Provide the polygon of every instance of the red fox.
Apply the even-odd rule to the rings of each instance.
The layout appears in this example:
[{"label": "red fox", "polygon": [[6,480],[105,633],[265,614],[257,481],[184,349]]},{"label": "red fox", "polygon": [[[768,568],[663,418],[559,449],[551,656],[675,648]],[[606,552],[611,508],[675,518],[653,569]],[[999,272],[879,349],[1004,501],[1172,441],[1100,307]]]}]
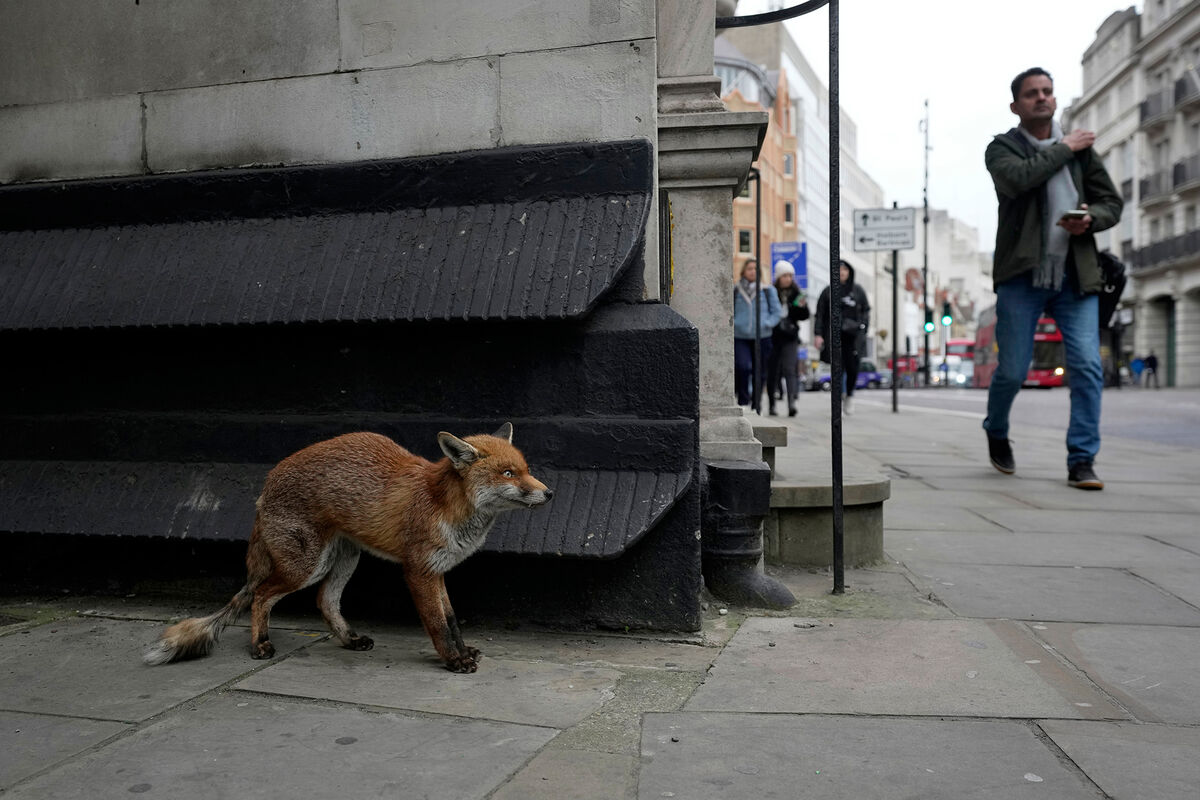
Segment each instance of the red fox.
[{"label": "red fox", "polygon": [[332,632],[348,650],[370,650],[374,640],[354,632],[340,612],[340,598],[363,550],[400,564],[421,620],[447,670],[475,673],[481,652],[465,644],[445,588],[444,574],[480,548],[499,511],[544,505],[554,493],[531,475],[521,452],[512,443],[513,426],[507,422],[494,434],[459,438],[442,431],[436,438],[445,457],[435,464],[409,452],[385,436],[364,432],[347,434],[309,446],[283,460],[268,475],[256,505],[257,513],[246,556],[248,576],[245,584],[224,608],[207,617],[186,619],[169,627],[144,654],[145,663],[158,664],[208,655],[222,630],[251,607],[251,658],[264,659],[275,655],[267,630],[272,606],[287,594],[319,582],[318,605]]}]

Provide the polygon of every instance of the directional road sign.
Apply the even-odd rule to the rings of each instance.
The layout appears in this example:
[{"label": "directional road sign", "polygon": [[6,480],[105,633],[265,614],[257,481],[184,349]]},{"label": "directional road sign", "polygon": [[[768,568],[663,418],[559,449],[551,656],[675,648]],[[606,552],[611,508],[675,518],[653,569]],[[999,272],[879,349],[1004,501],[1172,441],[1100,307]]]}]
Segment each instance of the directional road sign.
[{"label": "directional road sign", "polygon": [[858,251],[871,251],[913,249],[915,245],[915,230],[916,208],[886,208],[884,209],[856,209],[853,213],[853,250]]}]

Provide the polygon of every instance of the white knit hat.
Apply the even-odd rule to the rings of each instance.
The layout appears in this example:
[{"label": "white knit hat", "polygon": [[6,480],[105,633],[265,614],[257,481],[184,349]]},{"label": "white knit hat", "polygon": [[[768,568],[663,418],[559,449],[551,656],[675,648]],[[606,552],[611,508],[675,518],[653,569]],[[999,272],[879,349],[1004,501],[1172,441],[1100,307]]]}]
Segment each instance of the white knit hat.
[{"label": "white knit hat", "polygon": [[781,259],[775,263],[774,268],[775,277],[777,278],[781,275],[786,274],[794,277],[795,273],[794,267],[790,262]]}]

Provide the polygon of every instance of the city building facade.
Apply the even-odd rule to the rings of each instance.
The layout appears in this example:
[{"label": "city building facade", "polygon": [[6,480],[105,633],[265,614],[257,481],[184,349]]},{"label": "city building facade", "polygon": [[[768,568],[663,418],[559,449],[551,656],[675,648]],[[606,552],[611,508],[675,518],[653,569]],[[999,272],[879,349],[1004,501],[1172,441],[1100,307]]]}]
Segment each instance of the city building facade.
[{"label": "city building facade", "polygon": [[1095,39],[1082,57],[1083,93],[1064,114],[1064,127],[1092,129],[1097,135],[1096,147],[1127,203],[1120,225],[1097,236],[1098,245],[1119,255],[1130,268],[1131,276],[1117,321],[1119,355],[1124,362],[1155,351],[1164,383],[1169,386],[1200,386],[1200,228],[1197,217],[1200,200],[1200,0],[1150,0],[1139,15],[1134,6],[1111,14],[1099,28]]}]

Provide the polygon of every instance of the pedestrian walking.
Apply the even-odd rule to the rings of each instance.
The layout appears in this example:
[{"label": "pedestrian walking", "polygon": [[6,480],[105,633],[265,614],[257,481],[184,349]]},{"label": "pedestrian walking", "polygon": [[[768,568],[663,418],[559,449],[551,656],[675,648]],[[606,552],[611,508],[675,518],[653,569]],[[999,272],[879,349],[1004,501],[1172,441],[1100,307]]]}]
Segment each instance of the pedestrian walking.
[{"label": "pedestrian walking", "polygon": [[1151,350],[1145,359],[1144,364],[1145,375],[1146,377],[1145,388],[1149,388],[1152,379],[1155,389],[1160,389],[1157,369],[1158,365],[1158,360],[1153,350]]},{"label": "pedestrian walking", "polygon": [[[853,397],[859,372],[860,348],[864,342],[870,319],[870,306],[865,292],[855,281],[854,268],[843,259],[839,264],[841,317],[841,350],[844,373],[843,394],[843,414],[853,415]],[[830,288],[826,287],[818,299],[814,323],[814,344],[819,350],[823,348],[827,339],[831,340]]]},{"label": "pedestrian walking", "polygon": [[[772,347],[771,332],[782,316],[778,295],[774,287],[768,283],[760,286],[758,282],[758,264],[753,258],[743,264],[741,273],[733,288],[734,302],[735,388],[738,405],[753,405],[756,410],[761,410],[761,396],[765,380],[765,372],[770,359]],[[760,369],[756,386],[751,387],[754,362],[754,349],[757,345],[760,356]],[[756,324],[756,306],[758,310],[758,319]]]},{"label": "pedestrian walking", "polygon": [[801,341],[799,323],[810,318],[805,292],[796,285],[794,267],[787,260],[778,260],[775,265],[775,286],[783,312],[779,322],[772,331],[772,351],[768,373],[769,415],[777,415],[776,404],[782,383],[786,394],[789,418],[797,415],[796,405],[799,389],[799,375],[798,352]]},{"label": "pedestrian walking", "polygon": [[1116,226],[1124,203],[1094,149],[1095,133],[1079,129],[1065,133],[1054,116],[1057,108],[1051,75],[1037,66],[1018,74],[1011,84],[1011,111],[1021,120],[1018,126],[994,138],[985,151],[985,162],[997,191],[998,225],[993,268],[997,321],[998,365],[989,389],[985,427],[991,463],[1000,471],[1011,475],[1016,468],[1009,435],[1009,414],[1031,362],[1034,335],[1040,315],[1053,317],[1063,335],[1070,390],[1070,420],[1066,437],[1069,486],[1096,491],[1104,487],[1093,468],[1100,446],[1099,428],[1103,379],[1099,347],[1098,296],[1103,284],[1093,233]]}]

